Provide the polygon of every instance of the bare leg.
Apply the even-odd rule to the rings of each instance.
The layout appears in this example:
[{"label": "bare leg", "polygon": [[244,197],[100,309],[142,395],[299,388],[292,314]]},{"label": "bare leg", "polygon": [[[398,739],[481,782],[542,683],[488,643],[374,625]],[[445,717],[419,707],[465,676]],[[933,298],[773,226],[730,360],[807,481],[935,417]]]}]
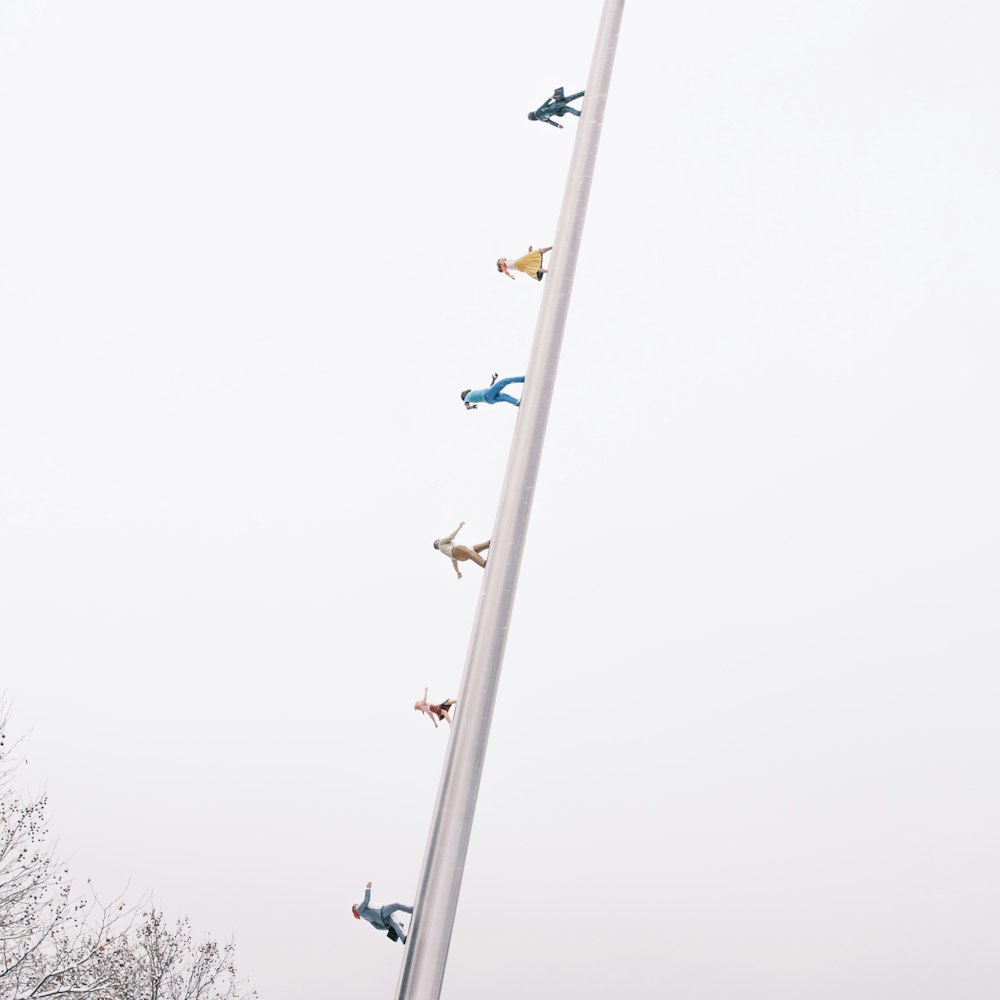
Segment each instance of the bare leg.
[{"label": "bare leg", "polygon": [[478,553],[488,549],[490,545],[490,541],[486,541],[488,542],[478,544],[473,547],[474,551]]},{"label": "bare leg", "polygon": [[453,556],[457,559],[464,561],[471,560],[481,567],[485,568],[485,560],[480,556],[478,552],[466,546],[455,546],[453,549]]}]

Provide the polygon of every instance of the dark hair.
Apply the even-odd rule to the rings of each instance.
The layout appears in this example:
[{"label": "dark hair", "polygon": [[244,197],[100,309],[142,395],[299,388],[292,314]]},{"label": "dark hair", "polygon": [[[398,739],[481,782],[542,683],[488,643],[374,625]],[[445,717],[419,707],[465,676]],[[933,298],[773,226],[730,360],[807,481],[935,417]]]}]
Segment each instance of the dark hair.
[{"label": "dark hair", "polygon": [[497,270],[500,272],[504,271],[503,270],[503,266],[502,268],[501,260],[498,259],[497,264]]},{"label": "dark hair", "polygon": [[464,401],[466,397],[471,391],[470,389],[467,389],[461,392],[461,400]]},{"label": "dark hair", "polygon": [[433,547],[435,550],[439,550],[439,540],[435,540],[433,543]]},{"label": "dark hair", "polygon": [[529,120],[533,120],[532,121],[536,120],[536,114],[534,111],[530,112],[529,112],[527,116]]}]

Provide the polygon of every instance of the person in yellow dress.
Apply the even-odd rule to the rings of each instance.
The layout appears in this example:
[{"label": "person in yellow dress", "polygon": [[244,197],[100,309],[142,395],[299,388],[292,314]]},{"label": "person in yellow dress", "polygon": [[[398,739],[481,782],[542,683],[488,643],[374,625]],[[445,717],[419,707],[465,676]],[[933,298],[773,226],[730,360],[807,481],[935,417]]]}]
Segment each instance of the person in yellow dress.
[{"label": "person in yellow dress", "polygon": [[551,250],[552,246],[535,250],[529,245],[528,252],[510,263],[505,256],[496,261],[498,271],[506,275],[513,280],[514,276],[509,269],[512,268],[522,272],[539,281],[540,282],[549,269],[542,267],[543,255]]}]

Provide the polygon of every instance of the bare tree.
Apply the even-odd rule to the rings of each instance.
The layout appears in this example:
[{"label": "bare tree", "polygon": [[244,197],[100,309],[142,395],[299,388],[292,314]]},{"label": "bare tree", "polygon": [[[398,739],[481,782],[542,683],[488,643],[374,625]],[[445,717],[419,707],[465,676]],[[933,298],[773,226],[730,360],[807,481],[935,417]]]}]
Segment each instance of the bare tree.
[{"label": "bare tree", "polygon": [[58,864],[47,844],[46,795],[25,799],[16,794],[12,786],[16,745],[7,745],[7,705],[0,700],[0,1000],[54,1000],[58,998],[90,998],[98,1000],[239,1000],[254,996],[236,976],[231,943],[221,947],[210,939],[195,945],[186,918],[171,930],[164,926],[162,914],[150,909],[138,916],[136,907],[127,907],[122,898],[103,904],[88,883],[88,893],[74,896],[68,867]]},{"label": "bare tree", "polygon": [[7,745],[8,707],[0,701],[0,1000],[44,1000],[58,996],[95,997],[112,981],[114,962],[118,959],[129,915],[120,899],[104,907],[93,894],[74,897],[68,869],[58,864],[47,845],[46,795],[25,799],[14,793],[11,782],[16,768],[13,759],[18,744]]},{"label": "bare tree", "polygon": [[173,928],[168,927],[161,913],[153,909],[142,914],[143,920],[130,937],[130,962],[116,986],[114,1000],[134,1000],[243,1000],[256,996],[237,976],[233,958],[234,946],[231,942],[222,946],[210,939],[196,944],[187,918],[180,919]]}]

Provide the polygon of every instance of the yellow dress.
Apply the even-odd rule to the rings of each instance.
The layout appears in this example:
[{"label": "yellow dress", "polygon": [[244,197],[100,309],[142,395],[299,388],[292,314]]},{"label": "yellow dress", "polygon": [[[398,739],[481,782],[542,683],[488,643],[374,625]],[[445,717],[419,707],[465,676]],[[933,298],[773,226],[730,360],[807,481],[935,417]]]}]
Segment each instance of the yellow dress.
[{"label": "yellow dress", "polygon": [[537,280],[541,280],[538,273],[542,267],[543,259],[541,251],[535,250],[524,255],[518,258],[514,261],[512,266],[516,269],[524,273]]}]

